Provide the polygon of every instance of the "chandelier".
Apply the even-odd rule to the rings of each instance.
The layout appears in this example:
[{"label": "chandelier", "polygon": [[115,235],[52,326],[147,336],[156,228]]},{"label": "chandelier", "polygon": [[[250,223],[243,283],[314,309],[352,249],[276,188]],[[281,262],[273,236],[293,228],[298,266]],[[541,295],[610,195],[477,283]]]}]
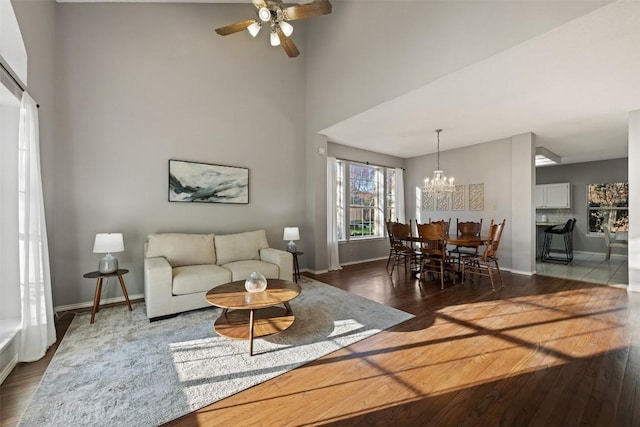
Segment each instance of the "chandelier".
[{"label": "chandelier", "polygon": [[435,131],[437,134],[437,169],[433,173],[433,177],[430,181],[430,179],[425,177],[423,190],[428,193],[432,193],[453,192],[455,188],[454,183],[453,185],[454,178],[452,177],[448,179],[440,168],[439,159],[440,161],[440,152],[439,150],[440,140],[439,136],[443,129],[436,129]]}]

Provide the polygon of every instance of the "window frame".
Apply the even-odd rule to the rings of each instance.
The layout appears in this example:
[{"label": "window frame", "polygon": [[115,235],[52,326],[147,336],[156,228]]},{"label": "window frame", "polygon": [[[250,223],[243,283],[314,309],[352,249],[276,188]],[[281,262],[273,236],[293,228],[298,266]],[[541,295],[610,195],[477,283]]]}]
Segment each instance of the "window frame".
[{"label": "window frame", "polygon": [[[388,176],[395,173],[395,168],[365,162],[361,162],[337,158],[336,163],[337,170],[336,173],[338,187],[336,204],[338,227],[338,243],[369,241],[382,239],[386,239],[386,231],[384,222],[386,219],[386,215],[389,210],[389,204],[397,199],[395,192],[395,188],[390,188]],[[351,165],[374,168],[378,180],[377,197],[378,206],[369,208],[379,212],[376,219],[376,227],[380,230],[379,234],[371,235],[351,235],[350,229],[351,219],[351,210],[358,207],[351,205]],[[348,208],[345,203],[349,203]],[[381,211],[383,215],[378,215]]]},{"label": "window frame", "polygon": [[[628,181],[615,181],[617,182],[591,183],[586,185],[586,213],[587,235],[596,237],[605,235],[603,231],[592,231],[591,222],[591,213],[595,211],[606,211],[610,212],[625,211],[627,212],[626,219],[626,228],[618,231],[628,231],[629,194]],[[611,184],[625,184],[627,188],[626,189],[627,194],[626,201],[626,206],[591,206],[591,187],[598,185],[608,185]],[[618,229],[609,228],[611,233],[615,233]]]}]

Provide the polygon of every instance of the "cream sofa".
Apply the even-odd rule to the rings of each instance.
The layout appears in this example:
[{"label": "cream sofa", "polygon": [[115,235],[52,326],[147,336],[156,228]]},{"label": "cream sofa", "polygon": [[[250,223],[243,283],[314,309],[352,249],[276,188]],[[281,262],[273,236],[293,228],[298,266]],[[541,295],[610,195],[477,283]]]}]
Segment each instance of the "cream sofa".
[{"label": "cream sofa", "polygon": [[144,270],[144,287],[147,316],[151,320],[185,311],[210,306],[205,299],[206,292],[216,286],[233,281],[244,280],[254,271],[260,272],[268,279],[281,279],[292,280],[293,259],[292,254],[286,251],[270,248],[264,230],[226,235],[167,233],[149,235],[145,247]]}]

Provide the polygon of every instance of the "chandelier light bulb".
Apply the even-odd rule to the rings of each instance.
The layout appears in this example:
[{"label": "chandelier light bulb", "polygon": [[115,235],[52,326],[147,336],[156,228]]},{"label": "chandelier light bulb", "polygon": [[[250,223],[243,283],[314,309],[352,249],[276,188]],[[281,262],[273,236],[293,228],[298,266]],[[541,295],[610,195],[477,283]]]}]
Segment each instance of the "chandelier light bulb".
[{"label": "chandelier light bulb", "polygon": [[285,21],[281,21],[279,25],[283,33],[286,37],[290,37],[293,32],[293,26],[287,22]]},{"label": "chandelier light bulb", "polygon": [[253,23],[247,27],[248,32],[250,33],[252,37],[256,37],[259,32],[261,28],[261,24],[257,22],[255,22]]},{"label": "chandelier light bulb", "polygon": [[270,42],[272,46],[279,46],[280,44],[280,39],[278,35],[275,31],[272,31],[270,35]]},{"label": "chandelier light bulb", "polygon": [[263,7],[259,9],[258,14],[259,18],[264,22],[266,22],[270,20],[271,18],[271,13],[269,9],[265,7]]}]

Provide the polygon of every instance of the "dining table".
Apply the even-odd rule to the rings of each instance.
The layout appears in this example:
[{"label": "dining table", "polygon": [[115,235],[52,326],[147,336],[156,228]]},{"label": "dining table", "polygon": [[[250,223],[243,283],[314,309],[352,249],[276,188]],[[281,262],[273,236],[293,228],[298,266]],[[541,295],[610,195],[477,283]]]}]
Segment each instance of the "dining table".
[{"label": "dining table", "polygon": [[[480,236],[473,234],[463,234],[459,235],[455,234],[445,234],[445,241],[448,246],[454,246],[473,247],[477,248],[484,245],[490,237],[487,236]],[[405,240],[412,245],[414,243],[420,243],[422,239],[418,236],[411,236],[405,239]],[[461,275],[461,256],[458,256],[458,275]],[[416,271],[416,269],[412,269],[412,273]]]}]

